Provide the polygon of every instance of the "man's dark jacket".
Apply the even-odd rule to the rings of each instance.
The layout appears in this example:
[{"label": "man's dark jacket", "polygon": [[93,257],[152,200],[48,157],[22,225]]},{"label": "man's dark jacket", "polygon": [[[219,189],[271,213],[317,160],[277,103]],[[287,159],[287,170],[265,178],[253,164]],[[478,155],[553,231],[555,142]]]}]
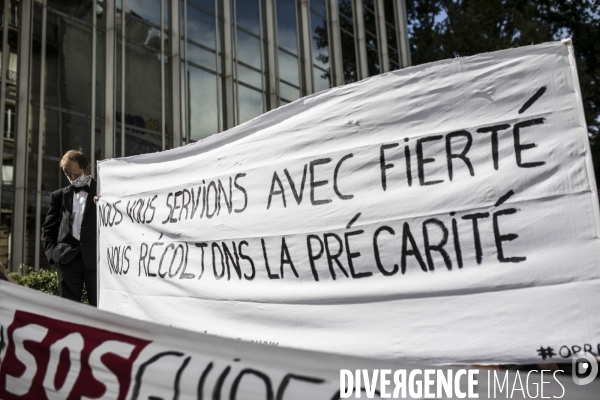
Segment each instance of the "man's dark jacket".
[{"label": "man's dark jacket", "polygon": [[81,252],[85,267],[90,270],[96,270],[96,242],[97,234],[95,205],[93,199],[96,194],[96,181],[91,179],[83,216],[79,241],[73,237],[70,221],[73,210],[73,203],[74,189],[72,185],[67,186],[52,193],[49,210],[42,228],[42,240],[47,258],[52,263],[68,264]]}]

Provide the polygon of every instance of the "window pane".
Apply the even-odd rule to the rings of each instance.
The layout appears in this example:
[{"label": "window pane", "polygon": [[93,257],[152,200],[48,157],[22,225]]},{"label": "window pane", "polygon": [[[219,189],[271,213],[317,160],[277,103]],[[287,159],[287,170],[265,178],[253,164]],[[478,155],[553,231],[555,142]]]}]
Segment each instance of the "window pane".
[{"label": "window pane", "polygon": [[[165,149],[169,149],[173,148],[173,133],[172,94],[173,96],[172,81],[168,77],[172,76],[172,67],[180,67],[177,65],[172,65],[170,57],[165,57],[164,64],[165,62],[165,72],[164,93],[165,97],[164,101],[165,107]],[[183,108],[185,103],[182,103],[181,106]]]},{"label": "window pane", "polygon": [[238,78],[241,81],[247,84],[255,87],[260,90],[262,87],[262,81],[261,74],[242,65],[238,64],[237,68]]},{"label": "window pane", "polygon": [[190,101],[190,112],[191,140],[198,140],[218,132],[218,122],[219,114],[218,109],[217,86],[217,78],[214,74],[195,68],[189,67]]},{"label": "window pane", "polygon": [[[10,49],[9,60],[9,64],[5,76],[7,80],[6,91],[7,96],[11,96],[16,99],[17,93],[17,69],[18,59],[17,55],[19,44],[19,31],[18,27],[19,21],[19,13],[20,3],[14,0],[9,2],[9,27],[14,29],[9,29],[8,40],[8,45]],[[41,18],[37,10],[42,8],[40,7],[35,7],[34,34],[36,37],[42,36],[37,33],[41,31]],[[34,68],[36,63],[35,56],[35,49],[36,45],[34,43],[32,50],[33,56],[31,68]],[[3,21],[4,9],[4,5],[0,11]],[[3,33],[3,27],[0,23],[0,33]],[[32,84],[36,83],[34,78]],[[0,47],[0,56],[2,53]],[[37,25],[40,25],[38,30]]]},{"label": "window pane", "polygon": [[95,125],[94,136],[93,141],[94,139],[94,162],[92,166],[92,170],[93,174],[97,177],[97,166],[95,161],[101,160],[105,158],[104,153],[104,142],[105,138],[104,133],[104,124],[97,120]]},{"label": "window pane", "polygon": [[[162,126],[161,77],[161,62],[158,54],[141,46],[126,42],[125,101],[125,122],[127,126],[126,133],[126,155],[134,155],[142,152],[159,151],[162,147],[162,139],[161,130]],[[120,109],[117,109],[119,116],[118,121],[120,122]]]},{"label": "window pane", "polygon": [[[171,16],[170,9],[171,5],[170,4],[171,1],[178,1],[176,0],[167,0],[163,2],[164,7],[163,14],[163,23],[165,31],[165,35],[165,36],[169,36],[166,33],[169,29],[170,25],[169,26],[170,18],[170,14]],[[165,48],[167,48],[166,43],[165,44]]]},{"label": "window pane", "polygon": [[[25,237],[25,245],[23,254],[21,256],[22,263],[26,265],[34,265],[35,241],[35,212],[29,212],[26,214]],[[27,190],[27,205],[28,209],[33,211],[36,203],[35,200],[36,196],[34,190]]]},{"label": "window pane", "polygon": [[367,49],[367,60],[369,76],[378,75],[381,71],[379,57],[377,30],[377,24],[375,15],[372,10],[373,8],[373,0],[365,0],[363,3],[363,9],[366,39]]},{"label": "window pane", "polygon": [[79,23],[48,11],[47,18],[47,29],[45,85],[45,103],[54,106],[91,115],[92,35],[91,27]]},{"label": "window pane", "polygon": [[310,3],[310,8],[315,12],[321,14],[324,18],[326,15],[326,6],[323,0],[311,0]]},{"label": "window pane", "polygon": [[299,71],[298,58],[290,55],[280,50],[278,52],[278,60],[279,74],[280,78],[286,81],[295,85],[299,86]]},{"label": "window pane", "polygon": [[[33,45],[31,51],[31,63],[30,67],[32,71],[30,87],[30,99],[35,102],[40,102],[41,68],[41,44],[42,30],[43,8],[39,5],[34,3],[33,35]],[[9,65],[8,71],[12,70],[12,65]],[[0,1],[0,7],[3,7],[3,1]],[[0,70],[2,69],[2,65],[0,65]],[[1,47],[0,49],[0,55],[1,53]]]},{"label": "window pane", "polygon": [[161,41],[160,29],[150,26],[147,22],[132,18],[127,19],[126,32],[126,37],[131,39],[138,43],[148,46],[160,51]]},{"label": "window pane", "polygon": [[378,40],[377,36],[368,31],[366,31],[366,43],[367,47],[371,47],[373,50],[378,51]]},{"label": "window pane", "polygon": [[327,89],[331,87],[330,82],[329,76],[329,72],[325,72],[320,69],[316,68],[313,68],[314,79],[315,83],[315,92],[318,92]]},{"label": "window pane", "polygon": [[42,191],[52,192],[58,189],[63,186],[62,181],[63,171],[60,169],[58,160],[54,160],[42,159]]},{"label": "window pane", "polygon": [[395,32],[396,26],[395,11],[394,4],[394,0],[384,0],[384,7],[385,19],[388,33],[387,37],[388,41],[388,45],[394,48],[397,48],[397,40]]},{"label": "window pane", "polygon": [[[2,175],[2,181],[3,189],[8,186],[14,186],[14,156],[12,153],[8,153],[4,152],[3,154]],[[4,193],[2,193],[2,204],[6,204],[6,201]],[[11,203],[14,202],[14,197],[11,197],[12,200]]]},{"label": "window pane", "polygon": [[193,43],[188,43],[187,52],[188,60],[202,66],[210,69],[214,71],[216,67],[216,55],[209,51],[201,48],[192,44]]},{"label": "window pane", "polygon": [[347,84],[358,80],[358,75],[355,37],[354,34],[353,11],[352,0],[340,0],[339,5],[340,19],[342,54],[342,65],[344,73],[344,83]]},{"label": "window pane", "polygon": [[[187,98],[188,94],[187,89],[189,86],[189,74],[186,70],[185,62],[180,62],[180,75],[181,73],[180,85],[181,117],[181,121],[187,121],[181,124],[181,134],[182,140],[185,144],[185,138],[189,137],[188,136],[188,112],[189,106]],[[191,68],[191,66],[188,67]]]},{"label": "window pane", "polygon": [[[44,133],[44,154],[60,158],[68,150],[81,148],[85,154],[89,156],[91,148],[91,120],[86,118],[81,117],[46,109],[45,108],[43,125]],[[51,179],[47,182],[53,182],[54,188],[44,186],[46,190],[55,190],[62,186],[68,185],[69,182],[61,177],[61,181],[57,182]],[[58,176],[64,176],[62,173]]]},{"label": "window pane", "polygon": [[312,11],[311,13],[312,41],[313,63],[325,69],[329,69],[328,37],[327,26],[326,20],[322,17]]},{"label": "window pane", "polygon": [[342,65],[344,76],[344,83],[346,84],[358,81],[357,65],[354,36],[349,35],[343,32],[342,32],[341,36],[342,50]]},{"label": "window pane", "polygon": [[379,56],[378,52],[373,49],[372,47],[368,46],[367,47],[367,56],[368,68],[369,76],[373,76],[379,74],[380,72],[380,67]]},{"label": "window pane", "polygon": [[[180,22],[179,26],[180,36],[183,37],[185,33],[186,24],[185,23],[185,14],[190,7],[188,5],[187,8],[184,0],[180,0],[179,4],[180,6],[179,11],[180,15],[179,18]],[[177,1],[175,0],[170,0],[173,1]],[[187,23],[189,24],[189,20]]]},{"label": "window pane", "polygon": [[121,157],[121,132],[120,125],[117,125],[121,122],[117,120],[117,124],[115,128],[114,141],[114,156],[117,157]]},{"label": "window pane", "polygon": [[198,5],[214,13],[214,0],[191,0],[190,3],[193,3]]},{"label": "window pane", "polygon": [[[105,102],[105,63],[105,33],[97,29],[96,42],[96,117],[104,118]],[[102,122],[96,121],[96,126]]]},{"label": "window pane", "polygon": [[[49,210],[50,198],[50,193],[42,193],[42,206],[40,209],[40,215],[41,221],[45,221],[45,218]],[[52,269],[56,266],[51,265],[47,259],[44,253],[43,247],[39,248],[41,249],[39,260],[39,268]],[[35,256],[35,243],[34,246],[34,251],[33,256]],[[35,240],[35,234],[33,234],[33,240]],[[34,231],[30,233],[34,233]]]},{"label": "window pane", "polygon": [[[17,71],[18,57],[16,52],[18,48],[11,46],[10,51],[8,64],[8,69],[6,74],[7,82],[7,89],[11,95],[15,95],[17,90],[15,90],[17,83]],[[32,49],[32,67],[34,71],[39,70],[40,56],[40,49]],[[39,81],[34,78],[32,84],[37,83],[39,86]],[[2,57],[2,52],[0,48],[0,57]],[[36,94],[32,93],[32,96],[35,96]],[[37,96],[39,99],[39,93],[37,93]],[[0,64],[0,72],[2,68]],[[0,35],[2,32],[0,29]]]},{"label": "window pane", "polygon": [[37,106],[31,105],[29,109],[29,124],[30,126],[28,130],[29,141],[27,162],[28,166],[26,177],[27,179],[26,187],[29,189],[35,189],[37,185],[38,167],[37,169],[39,129],[39,112],[40,108]]},{"label": "window pane", "polygon": [[4,138],[14,139],[16,134],[16,108],[14,104],[10,104],[7,102],[5,106],[5,110],[4,133]]},{"label": "window pane", "polygon": [[390,47],[388,47],[389,59],[389,67],[390,71],[394,70],[399,69],[399,53],[394,49]]},{"label": "window pane", "polygon": [[115,67],[115,114],[114,157],[122,157],[120,142],[121,135],[119,127],[121,123],[122,97],[121,83],[122,79],[122,59],[123,59],[121,50],[122,40],[118,35],[117,37],[115,51],[115,60],[116,58]]},{"label": "window pane", "polygon": [[252,89],[239,85],[238,84],[239,106],[238,118],[240,124],[244,122],[248,121],[254,118],[263,113],[263,98],[262,93]]},{"label": "window pane", "polygon": [[[135,126],[126,125],[125,156],[129,156],[150,153],[161,151],[162,147],[162,137],[160,133],[154,132],[148,132]],[[120,132],[119,137],[120,139]]]},{"label": "window pane", "polygon": [[331,87],[330,83],[328,41],[328,33],[326,17],[326,11],[325,2],[318,0],[310,0],[311,13],[310,17],[311,19],[312,45],[313,70],[314,90],[317,92]]},{"label": "window pane", "polygon": [[390,63],[389,68],[390,70],[394,70],[398,68],[396,65],[400,63],[399,56],[397,38],[397,32],[394,3],[394,0],[384,0],[384,8],[386,24],[386,30],[388,46],[390,47],[389,51],[389,59]]},{"label": "window pane", "polygon": [[4,152],[3,154],[2,171],[2,180],[3,182],[1,203],[2,207],[0,214],[0,260],[4,265],[8,265],[9,251],[9,241],[11,229],[12,210],[14,205],[14,169],[13,164],[15,155]]},{"label": "window pane", "polygon": [[300,96],[299,88],[295,88],[286,84],[282,82],[280,82],[280,97],[288,102],[290,102],[296,100],[301,97]]},{"label": "window pane", "polygon": [[[126,9],[128,14],[132,14],[141,19],[148,21],[154,25],[160,27],[160,0],[126,0]],[[127,21],[127,29],[129,29],[129,23],[131,22]]]},{"label": "window pane", "polygon": [[256,34],[256,35],[260,35],[260,17],[259,0],[236,0],[236,14],[237,24],[242,27]]},{"label": "window pane", "polygon": [[212,49],[216,49],[215,21],[214,17],[197,9],[194,7],[188,6],[187,11],[187,20],[188,38]]},{"label": "window pane", "polygon": [[261,54],[261,47],[259,39],[249,35],[237,29],[237,52],[238,60],[250,65],[258,69],[262,69]]},{"label": "window pane", "polygon": [[[48,6],[59,10],[69,15],[91,23],[93,16],[92,12],[93,10],[93,3],[88,0],[48,0]],[[13,3],[17,3],[14,0]]]},{"label": "window pane", "polygon": [[[18,27],[19,23],[19,5],[20,7],[19,1],[15,0],[11,0],[9,6],[9,25],[13,27]],[[4,15],[3,14],[4,7],[2,7],[0,14]],[[2,6],[4,5],[3,3]]]},{"label": "window pane", "polygon": [[298,54],[297,43],[296,9],[295,0],[280,0],[276,2],[277,12],[278,46],[279,46],[297,55]]}]

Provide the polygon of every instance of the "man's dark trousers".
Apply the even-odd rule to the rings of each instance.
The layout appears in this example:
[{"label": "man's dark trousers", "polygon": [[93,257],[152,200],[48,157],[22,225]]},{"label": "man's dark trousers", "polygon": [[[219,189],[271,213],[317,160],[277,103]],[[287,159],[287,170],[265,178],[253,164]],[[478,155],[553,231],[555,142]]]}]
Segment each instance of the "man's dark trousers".
[{"label": "man's dark trousers", "polygon": [[57,265],[59,278],[59,290],[62,297],[80,302],[84,283],[85,283],[90,305],[97,306],[96,249],[97,228],[96,223],[96,211],[93,199],[96,194],[96,182],[93,178],[90,183],[81,225],[80,241],[73,236],[70,222],[73,211],[73,200],[75,188],[71,185],[51,193],[50,206],[42,230],[42,239],[46,255],[51,264]]},{"label": "man's dark trousers", "polygon": [[87,269],[84,264],[80,252],[72,261],[66,264],[58,264],[58,279],[60,296],[64,298],[80,302],[82,298],[83,283],[85,283],[88,298],[90,305],[97,306],[97,271]]}]

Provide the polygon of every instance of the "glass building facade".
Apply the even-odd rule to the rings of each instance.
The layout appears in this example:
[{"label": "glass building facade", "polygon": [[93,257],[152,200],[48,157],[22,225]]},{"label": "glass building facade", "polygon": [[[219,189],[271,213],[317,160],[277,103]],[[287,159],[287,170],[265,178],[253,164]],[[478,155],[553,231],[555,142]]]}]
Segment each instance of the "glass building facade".
[{"label": "glass building facade", "polygon": [[48,267],[40,239],[41,226],[47,211],[51,192],[69,184],[59,167],[61,157],[67,150],[80,148],[89,156],[94,167],[97,160],[160,151],[183,145],[223,131],[306,95],[410,65],[404,0],[0,0],[2,39],[0,58],[0,126],[5,127],[0,147],[2,158],[2,179],[0,183],[0,261],[14,271],[22,264],[39,268]]}]

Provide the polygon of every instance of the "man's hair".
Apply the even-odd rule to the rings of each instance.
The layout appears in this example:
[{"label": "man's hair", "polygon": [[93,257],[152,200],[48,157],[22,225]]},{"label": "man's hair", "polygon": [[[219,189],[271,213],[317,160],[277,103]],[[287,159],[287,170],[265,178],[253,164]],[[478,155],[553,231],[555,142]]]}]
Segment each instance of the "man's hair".
[{"label": "man's hair", "polygon": [[66,164],[70,161],[77,162],[80,168],[84,170],[90,165],[87,158],[81,150],[68,150],[64,155],[61,160],[59,164],[60,168],[64,168]]}]

